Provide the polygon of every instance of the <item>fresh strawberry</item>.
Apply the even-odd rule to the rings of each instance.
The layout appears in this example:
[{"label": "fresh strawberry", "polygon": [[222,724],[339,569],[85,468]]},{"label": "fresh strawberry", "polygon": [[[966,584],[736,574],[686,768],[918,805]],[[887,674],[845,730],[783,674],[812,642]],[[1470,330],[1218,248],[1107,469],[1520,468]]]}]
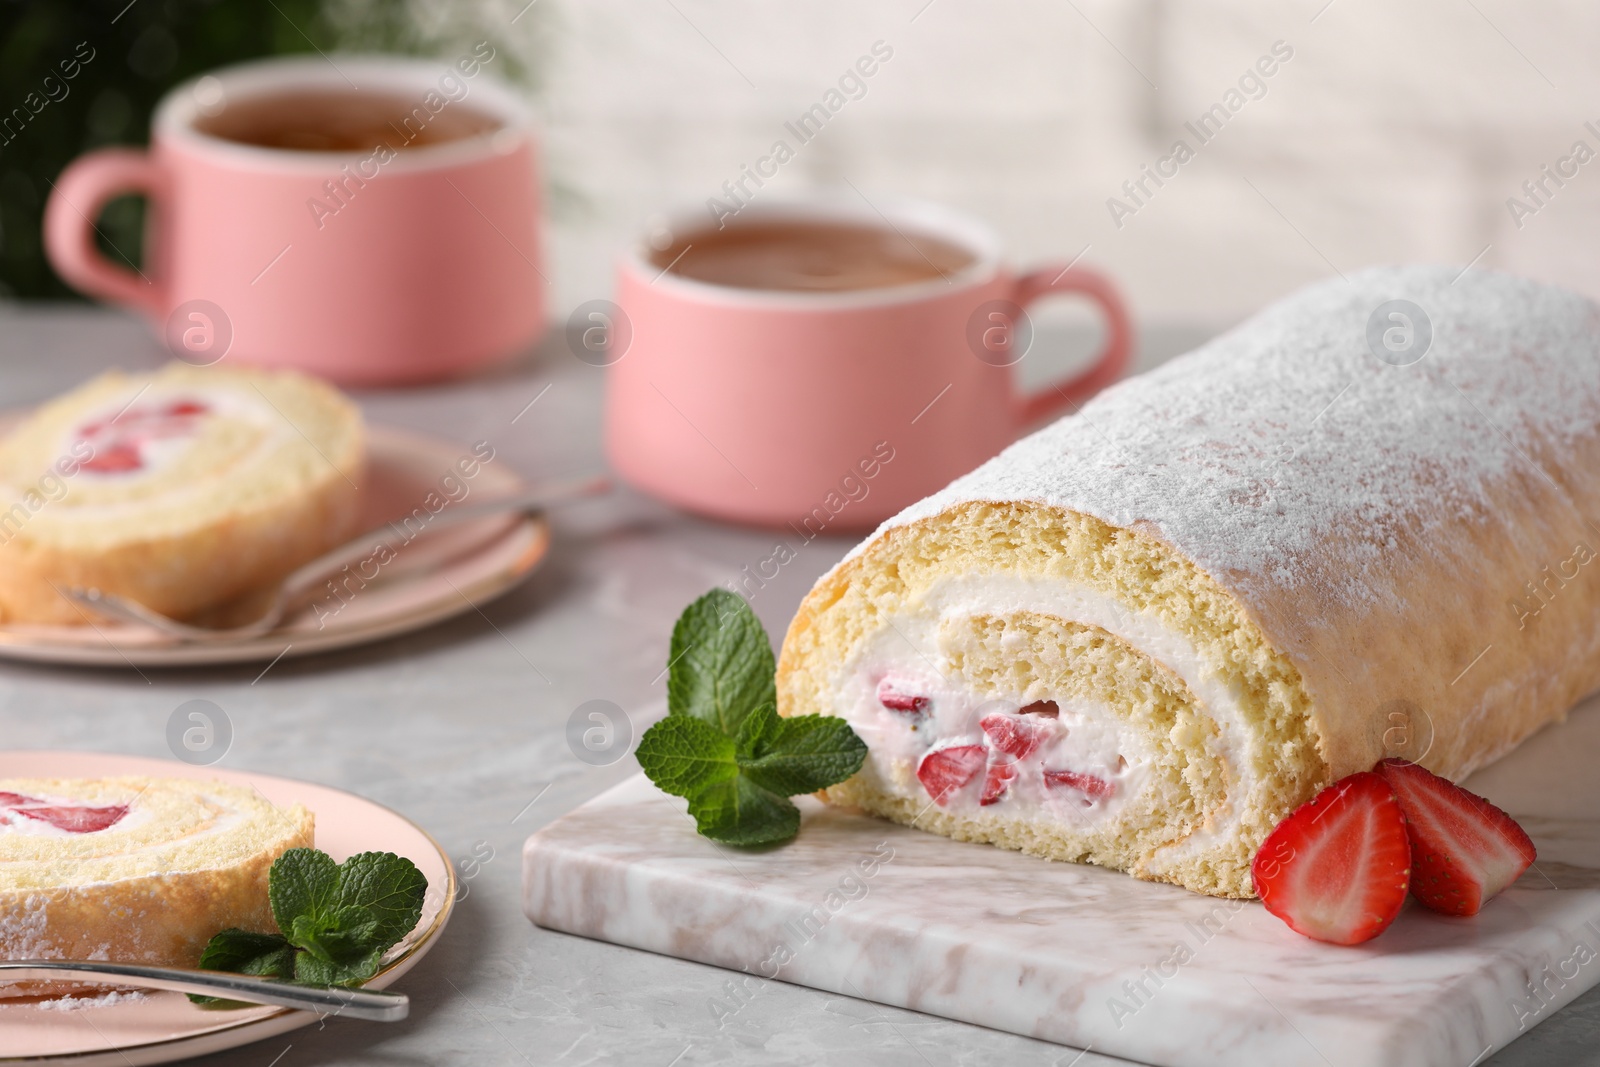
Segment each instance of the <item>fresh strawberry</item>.
[{"label": "fresh strawberry", "polygon": [[980,725],[997,750],[1019,759],[1024,759],[1035,752],[1050,735],[1050,728],[1046,720],[992,712],[981,720]]},{"label": "fresh strawberry", "polygon": [[1490,802],[1409,761],[1391,758],[1381,761],[1375,769],[1393,788],[1406,818],[1412,869],[1411,892],[1422,904],[1436,911],[1454,915],[1476,915],[1486,901],[1515,881],[1536,859],[1536,850],[1528,836],[1510,816]]},{"label": "fresh strawberry", "polygon": [[1254,859],[1252,872],[1255,890],[1268,910],[1304,936],[1336,944],[1353,945],[1375,937],[1392,923],[1404,903],[1410,872],[1410,851],[1405,818],[1394,791],[1382,775],[1360,771],[1340,780],[1294,811],[1269,834]]},{"label": "fresh strawberry", "polygon": [[1045,769],[1042,774],[1046,786],[1052,788],[1069,788],[1078,790],[1095,799],[1103,799],[1111,796],[1115,788],[1110,782],[1091,774],[1069,770],[1057,770]]},{"label": "fresh strawberry", "polygon": [[129,812],[126,805],[102,807],[76,806],[44,806],[16,808],[19,814],[47,823],[65,832],[72,833],[89,833],[105,830],[122,819]]},{"label": "fresh strawberry", "polygon": [[926,696],[912,694],[903,692],[890,681],[886,679],[879,684],[876,697],[883,706],[892,710],[911,713],[919,713],[927,710],[931,705],[931,699]]},{"label": "fresh strawberry", "polygon": [[983,789],[980,798],[980,806],[987,806],[998,802],[1005,794],[1017,774],[1016,761],[1008,756],[996,753],[989,761]]},{"label": "fresh strawberry", "polygon": [[986,761],[986,750],[980,745],[962,745],[935,749],[924,756],[917,769],[917,777],[934,801],[942,807],[956,793],[977,777],[984,769]]},{"label": "fresh strawberry", "polygon": [[1039,700],[1026,705],[1019,709],[1019,714],[1034,714],[1054,718],[1059,715],[1059,707],[1054,700]]}]

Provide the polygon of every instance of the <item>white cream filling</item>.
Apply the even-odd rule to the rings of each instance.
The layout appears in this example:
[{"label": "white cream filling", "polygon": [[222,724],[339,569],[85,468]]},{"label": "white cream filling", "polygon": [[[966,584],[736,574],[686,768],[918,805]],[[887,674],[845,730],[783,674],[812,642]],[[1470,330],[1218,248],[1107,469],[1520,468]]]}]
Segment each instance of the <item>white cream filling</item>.
[{"label": "white cream filling", "polygon": [[[55,454],[64,457],[76,456],[83,449],[83,427],[163,407],[177,402],[193,401],[204,405],[208,411],[195,415],[187,431],[144,438],[139,445],[141,467],[127,471],[99,471],[80,467],[72,477],[84,479],[86,483],[130,484],[156,476],[195,445],[201,424],[206,418],[221,417],[252,423],[264,430],[254,452],[272,450],[295,434],[288,422],[265,402],[232,389],[186,386],[148,387],[82,415],[57,441]],[[121,506],[83,507],[83,513]],[[116,423],[110,433],[97,439],[104,442],[113,440]],[[138,424],[129,422],[126,431],[136,433]]]},{"label": "white cream filling", "polygon": [[[128,812],[105,830],[91,831],[71,831],[62,829],[47,821],[31,817],[11,807],[0,807],[0,834],[28,837],[56,838],[79,840],[135,829],[149,819],[145,809],[130,804]],[[96,808],[117,806],[116,802],[90,802],[79,799],[43,796],[29,798],[39,802],[39,806],[54,806],[76,808],[83,807]]]},{"label": "white cream filling", "polygon": [[[922,757],[936,748],[988,744],[981,722],[987,715],[1015,716],[1028,702],[1020,692],[981,697],[950,679],[945,658],[937,649],[937,621],[905,618],[869,637],[845,671],[835,712],[846,718],[868,746],[872,768],[880,780],[891,785],[912,782]],[[1046,740],[1027,757],[1015,762],[1013,779],[995,810],[1021,818],[1066,818],[1079,823],[1113,814],[1142,788],[1151,760],[1144,741],[1103,709],[1057,699],[1058,714],[1053,723],[1031,714],[1025,718],[1047,732]],[[1046,768],[1091,775],[1113,785],[1112,796],[1092,799],[1078,790],[1045,786],[1042,775]],[[929,702],[926,712],[906,712],[884,706],[878,690],[886,681],[899,692],[921,696]],[[980,792],[982,773],[970,792],[974,799]]]},{"label": "white cream filling", "polygon": [[[1255,788],[1253,735],[1244,726],[1241,697],[1228,679],[1207,668],[1192,640],[1151,613],[1131,611],[1117,600],[1082,584],[1010,575],[965,575],[939,578],[856,649],[837,678],[835,713],[847,719],[868,744],[875,772],[890,786],[905,782],[923,753],[936,745],[983,742],[978,720],[986,710],[1017,711],[1021,693],[987,703],[949,680],[949,664],[937,641],[943,619],[1030,611],[1095,626],[1112,633],[1178,675],[1195,697],[1198,710],[1216,722],[1217,753],[1227,778],[1226,799],[1198,832],[1156,852],[1148,866],[1155,873],[1231,838],[1242,815],[1237,799]],[[1057,701],[1065,733],[1040,766],[1062,765],[1113,781],[1117,790],[1109,800],[1086,805],[1075,791],[1026,788],[1032,782],[1019,776],[1005,810],[1028,816],[1069,814],[1077,820],[1113,817],[1121,799],[1138,794],[1153,756],[1107,709]],[[908,691],[923,685],[932,700],[931,715],[918,716],[885,708],[878,700],[877,685],[885,676],[905,680]],[[1033,761],[1023,761],[1018,774],[1040,774]]]},{"label": "white cream filling", "polygon": [[[63,830],[49,823],[31,818],[11,809],[0,809],[0,837],[6,835],[60,839],[77,843],[70,847],[76,860],[130,856],[161,852],[183,842],[231,832],[245,821],[246,813],[228,806],[225,801],[209,794],[200,794],[194,799],[212,805],[219,812],[208,825],[191,829],[176,836],[166,836],[135,843],[154,817],[152,810],[137,803],[137,798],[128,802],[129,812],[112,825],[100,831],[77,832]],[[45,803],[67,807],[113,807],[114,801],[87,801],[79,798],[35,797]],[[19,861],[4,857],[0,849],[0,864]]]}]

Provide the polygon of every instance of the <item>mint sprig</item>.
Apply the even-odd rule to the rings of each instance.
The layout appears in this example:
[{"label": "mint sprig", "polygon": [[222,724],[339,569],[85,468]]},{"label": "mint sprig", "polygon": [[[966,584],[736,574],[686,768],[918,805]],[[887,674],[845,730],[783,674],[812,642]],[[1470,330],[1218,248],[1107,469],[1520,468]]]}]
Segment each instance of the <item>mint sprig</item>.
[{"label": "mint sprig", "polygon": [[[280,934],[266,934],[231,928],[214,935],[202,952],[199,967],[321,985],[358,985],[374,977],[384,954],[410,932],[420,919],[427,886],[426,878],[410,860],[385,852],[360,853],[339,864],[319,849],[296,848],[281,854],[269,871],[268,896]],[[191,995],[195,1003],[237,1006],[237,1002]]]},{"label": "mint sprig", "polygon": [[725,589],[713,589],[686,608],[675,623],[671,639],[667,687],[669,715],[687,715],[708,722],[729,737],[736,737],[745,717],[759,705],[776,705],[775,661],[766,632],[743,598]]},{"label": "mint sprig", "polygon": [[647,777],[663,791],[686,799],[699,833],[714,840],[741,846],[767,845],[789,840],[799,831],[800,814],[789,796],[819,790],[847,779],[862,767],[868,749],[843,719],[831,716],[779,717],[776,712],[775,663],[766,633],[746,602],[733,592],[716,588],[689,605],[675,624],[671,642],[668,684],[668,716],[645,731],[636,754]]}]

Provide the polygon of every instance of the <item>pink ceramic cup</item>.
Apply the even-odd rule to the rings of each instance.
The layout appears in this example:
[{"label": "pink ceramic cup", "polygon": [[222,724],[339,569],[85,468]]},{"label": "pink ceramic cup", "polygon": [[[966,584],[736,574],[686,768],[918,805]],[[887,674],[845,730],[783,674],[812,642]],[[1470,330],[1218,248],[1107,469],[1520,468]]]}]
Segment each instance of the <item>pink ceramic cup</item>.
[{"label": "pink ceramic cup", "polygon": [[[437,61],[352,56],[272,60],[224,69],[173,90],[155,112],[150,150],[104,149],[82,156],[61,175],[47,205],[44,230],[48,256],[65,281],[86,293],[140,310],[178,356],[198,364],[228,359],[271,367],[292,367],[348,384],[402,383],[458,374],[514,354],[542,333],[545,280],[539,265],[539,197],[530,117],[512,93],[493,81],[494,50],[483,45]],[[220,139],[199,130],[195,123],[229,105],[261,94],[363,92],[396,96],[413,110],[399,115],[386,151],[316,152],[264,147]],[[132,192],[150,198],[144,264],[139,274],[106,260],[94,245],[92,223],[108,200]],[[449,109],[471,109],[491,122],[484,133],[440,144],[403,146]]]},{"label": "pink ceramic cup", "polygon": [[[1123,374],[1133,342],[1130,320],[1114,286],[1097,272],[1057,264],[1015,275],[1002,264],[997,239],[987,227],[948,209],[922,203],[874,208],[812,203],[746,206],[729,226],[779,217],[843,220],[939,236],[970,251],[972,262],[948,277],[898,287],[823,294],[723,287],[685,278],[655,265],[642,244],[623,256],[619,269],[614,361],[608,367],[605,437],[612,465],[631,484],[689,510],[740,522],[791,529],[803,538],[867,529],[997,453],[1029,425],[1069,409]],[[1029,394],[1019,390],[1013,365],[1025,355],[1020,332],[1030,330],[1023,308],[1049,293],[1078,294],[1094,302],[1105,316],[1105,345],[1087,371]],[[704,213],[673,220],[674,232],[687,234],[708,228]]]}]

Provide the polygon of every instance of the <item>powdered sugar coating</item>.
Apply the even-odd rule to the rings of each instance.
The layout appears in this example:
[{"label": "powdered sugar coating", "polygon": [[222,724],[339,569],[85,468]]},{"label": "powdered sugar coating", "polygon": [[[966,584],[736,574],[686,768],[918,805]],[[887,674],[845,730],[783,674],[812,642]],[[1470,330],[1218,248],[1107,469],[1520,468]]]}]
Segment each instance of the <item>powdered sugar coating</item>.
[{"label": "powdered sugar coating", "polygon": [[113,989],[105,992],[86,994],[76,996],[68,995],[41,1000],[32,1006],[38,1010],[65,1012],[96,1008],[108,1007],[120,1004],[149,1000],[148,994],[138,990],[125,990]]},{"label": "powdered sugar coating", "polygon": [[[1600,432],[1600,307],[1576,294],[1496,272],[1432,266],[1378,267],[1303,289],[1186,356],[1110,388],[1071,415],[1018,442],[982,466],[888,520],[856,553],[885,531],[969,501],[1029,501],[1088,513],[1116,526],[1144,528],[1172,545],[1251,606],[1311,597],[1333,609],[1383,610],[1404,586],[1382,579],[1398,554],[1449,552],[1460,539],[1432,535],[1492,521],[1510,482],[1539,481],[1540,506],[1571,511],[1586,495],[1555,483],[1541,458],[1564,453]],[[1433,338],[1425,357],[1405,367],[1385,363],[1367,347],[1367,321],[1377,307],[1396,298],[1415,302],[1431,319]]]}]

